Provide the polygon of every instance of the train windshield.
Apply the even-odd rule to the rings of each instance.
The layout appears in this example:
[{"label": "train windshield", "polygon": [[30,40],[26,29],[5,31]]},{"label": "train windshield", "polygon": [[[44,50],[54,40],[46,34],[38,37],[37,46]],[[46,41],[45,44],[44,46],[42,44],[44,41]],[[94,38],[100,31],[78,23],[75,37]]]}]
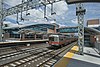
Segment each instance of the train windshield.
[{"label": "train windshield", "polygon": [[54,41],[54,37],[49,37],[49,41]]},{"label": "train windshield", "polygon": [[58,41],[60,39],[57,37],[49,37],[49,41]]}]

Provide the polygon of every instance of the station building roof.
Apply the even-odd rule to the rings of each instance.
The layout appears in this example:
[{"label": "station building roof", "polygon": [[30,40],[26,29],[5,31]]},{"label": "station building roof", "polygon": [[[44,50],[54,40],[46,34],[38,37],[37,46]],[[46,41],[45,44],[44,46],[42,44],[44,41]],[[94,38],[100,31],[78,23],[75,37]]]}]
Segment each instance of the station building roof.
[{"label": "station building roof", "polygon": [[15,27],[6,27],[2,29],[6,30],[10,30],[19,29],[27,29],[32,28],[39,29],[43,29],[47,28],[50,29],[54,29],[55,26],[51,24],[32,24],[30,25],[22,25]]}]

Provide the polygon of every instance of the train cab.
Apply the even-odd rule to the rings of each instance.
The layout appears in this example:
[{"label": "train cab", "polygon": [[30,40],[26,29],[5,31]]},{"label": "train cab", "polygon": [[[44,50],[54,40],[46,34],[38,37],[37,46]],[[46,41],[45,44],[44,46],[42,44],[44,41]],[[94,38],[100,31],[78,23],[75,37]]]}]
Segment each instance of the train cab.
[{"label": "train cab", "polygon": [[66,37],[62,35],[50,35],[49,38],[49,45],[52,46],[62,46],[66,44]]},{"label": "train cab", "polygon": [[58,46],[59,44],[59,36],[57,35],[50,35],[49,38],[49,45],[54,46]]}]

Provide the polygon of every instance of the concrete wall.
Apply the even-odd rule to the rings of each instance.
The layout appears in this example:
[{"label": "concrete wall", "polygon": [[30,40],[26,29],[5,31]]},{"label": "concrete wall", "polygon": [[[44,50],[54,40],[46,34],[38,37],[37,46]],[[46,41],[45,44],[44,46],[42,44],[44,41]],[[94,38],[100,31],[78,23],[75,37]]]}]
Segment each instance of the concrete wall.
[{"label": "concrete wall", "polygon": [[8,39],[9,37],[9,33],[5,33],[4,35],[4,39]]},{"label": "concrete wall", "polygon": [[98,19],[90,19],[92,20],[87,20],[87,26],[90,27],[98,27],[100,23],[100,20]]},{"label": "concrete wall", "polygon": [[90,42],[92,46],[94,46],[96,39],[94,38],[95,36],[94,35],[90,35]]},{"label": "concrete wall", "polygon": [[87,25],[91,25],[100,24],[99,21],[99,19],[92,19],[87,21]]}]

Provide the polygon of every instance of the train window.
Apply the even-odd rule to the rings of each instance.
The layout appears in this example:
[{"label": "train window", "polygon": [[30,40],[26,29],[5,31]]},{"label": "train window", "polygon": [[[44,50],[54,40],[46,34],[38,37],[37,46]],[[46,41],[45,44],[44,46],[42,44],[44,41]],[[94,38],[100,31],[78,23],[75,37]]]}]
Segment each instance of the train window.
[{"label": "train window", "polygon": [[63,39],[62,37],[58,39],[60,39],[61,42]]},{"label": "train window", "polygon": [[59,41],[59,38],[57,37],[49,37],[49,41]]},{"label": "train window", "polygon": [[54,37],[49,37],[49,41],[54,41]]},{"label": "train window", "polygon": [[54,38],[55,41],[59,41],[59,38],[57,37]]}]

